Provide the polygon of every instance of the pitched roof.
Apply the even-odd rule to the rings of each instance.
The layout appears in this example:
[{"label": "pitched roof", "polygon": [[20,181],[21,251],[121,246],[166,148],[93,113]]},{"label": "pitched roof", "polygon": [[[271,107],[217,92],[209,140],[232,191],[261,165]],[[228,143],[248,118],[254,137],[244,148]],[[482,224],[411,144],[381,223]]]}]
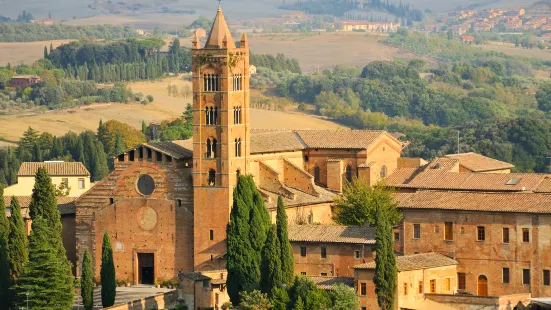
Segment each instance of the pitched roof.
[{"label": "pitched roof", "polygon": [[450,158],[437,158],[432,161],[426,166],[426,169],[431,169],[443,171],[450,171],[458,166],[460,162],[458,159]]},{"label": "pitched roof", "polygon": [[167,142],[152,142],[143,144],[143,146],[148,147],[156,151],[163,153],[176,159],[189,158],[193,157],[193,143],[191,138],[187,140],[178,140]]},{"label": "pitched roof", "polygon": [[[396,256],[396,262],[398,271],[404,271],[413,270],[424,269],[448,266],[458,265],[457,261],[451,258],[441,254],[432,252],[430,253],[426,253],[403,256]],[[352,267],[355,269],[375,269],[375,262],[369,262]]]},{"label": "pitched roof", "polygon": [[445,157],[450,158],[458,159],[460,161],[460,165],[474,172],[481,172],[488,171],[509,169],[514,168],[514,165],[475,153],[471,152],[469,153],[455,154],[445,155]]},{"label": "pitched roof", "polygon": [[[387,134],[385,131],[353,130],[298,130],[297,133],[299,137],[308,148],[333,149],[368,149],[380,136]],[[395,140],[391,135],[388,136]]]},{"label": "pitched roof", "polygon": [[[61,215],[75,214],[75,207],[73,203],[77,199],[74,197],[70,197],[62,196],[57,198],[58,210]],[[29,211],[29,207],[33,196],[15,196],[20,205],[23,218],[30,218]],[[10,208],[11,201],[13,196],[7,196],[3,197],[6,208]],[[12,215],[8,212],[6,212],[8,216]]]},{"label": "pitched roof", "polygon": [[402,197],[399,204],[399,209],[438,210],[459,210],[472,211],[495,212],[520,213],[534,213],[538,214],[547,213],[551,213],[551,195],[538,193],[503,193],[450,191],[427,190],[417,192],[408,196]]},{"label": "pitched roof", "polygon": [[312,280],[316,285],[318,287],[325,290],[334,290],[336,285],[341,284],[343,284],[350,287],[354,287],[354,278],[352,277],[341,277],[319,276],[308,276],[308,278]]},{"label": "pitched roof", "polygon": [[290,225],[288,229],[289,239],[292,242],[308,242],[331,243],[363,244],[375,244],[375,228],[373,227],[342,226],[330,225]]},{"label": "pitched roof", "polygon": [[89,172],[84,165],[80,162],[25,162],[21,164],[18,172],[18,176],[34,176],[37,172],[39,168],[45,168],[50,176],[90,176]]},{"label": "pitched roof", "polygon": [[206,43],[205,48],[224,48],[224,41],[228,42],[227,43],[227,48],[234,48],[236,47],[228,27],[224,16],[220,7],[219,7],[208,38]]},{"label": "pitched roof", "polygon": [[523,173],[525,174],[511,173],[468,173],[450,172],[443,170],[426,168],[424,169],[399,168],[386,179],[386,185],[398,188],[405,188],[441,190],[462,190],[485,191],[517,192],[528,191],[536,191],[542,182],[550,177],[549,175]]},{"label": "pitched roof", "polygon": [[268,130],[255,130],[251,132],[251,154],[280,152],[301,150],[305,149],[305,145],[300,142],[295,132],[280,130],[282,131]]}]

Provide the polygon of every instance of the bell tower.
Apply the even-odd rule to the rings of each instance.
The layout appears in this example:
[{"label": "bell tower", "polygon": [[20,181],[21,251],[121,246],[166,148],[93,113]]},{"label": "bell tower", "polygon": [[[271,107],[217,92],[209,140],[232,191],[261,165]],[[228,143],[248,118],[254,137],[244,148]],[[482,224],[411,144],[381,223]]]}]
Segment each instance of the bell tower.
[{"label": "bell tower", "polygon": [[194,270],[199,271],[225,269],[226,237],[226,230],[233,202],[233,191],[239,175],[249,173],[250,142],[249,85],[249,52],[247,36],[243,34],[238,48],[233,40],[220,5],[205,46],[201,48],[197,34],[193,40],[192,49],[193,117],[193,158],[194,212]]}]

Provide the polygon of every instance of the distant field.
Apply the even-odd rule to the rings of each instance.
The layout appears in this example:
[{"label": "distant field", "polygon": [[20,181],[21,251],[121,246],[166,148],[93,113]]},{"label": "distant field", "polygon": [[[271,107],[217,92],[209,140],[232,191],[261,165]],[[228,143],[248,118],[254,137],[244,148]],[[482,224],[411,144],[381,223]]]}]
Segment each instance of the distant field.
[{"label": "distant field", "polygon": [[268,35],[249,35],[249,45],[253,53],[266,53],[273,54],[282,53],[289,57],[298,59],[305,72],[312,72],[320,69],[331,68],[336,65],[363,66],[370,62],[378,60],[411,59],[419,57],[407,52],[403,52],[397,48],[387,46],[378,41],[384,37],[366,37],[365,34],[357,33],[321,33],[321,35],[300,38],[296,35],[290,34],[285,37],[272,37]]},{"label": "distant field", "polygon": [[539,58],[545,60],[551,60],[551,50],[541,50],[537,48],[531,49],[527,49],[516,47],[507,47],[488,45],[484,45],[482,48],[485,50],[489,50],[493,51],[502,52],[509,55],[518,56],[530,57],[535,58]]},{"label": "distant field", "polygon": [[[55,111],[38,115],[22,117],[0,116],[0,138],[12,141],[18,140],[26,129],[30,126],[42,132],[46,131],[55,135],[62,135],[69,131],[78,132],[86,130],[96,130],[100,119],[104,121],[115,119],[129,124],[136,128],[141,128],[142,119],[148,122],[158,122],[168,119],[179,117],[192,100],[168,96],[167,85],[172,84],[181,87],[189,83],[177,78],[169,78],[159,82],[142,82],[130,84],[133,92],[141,92],[146,95],[154,95],[154,102],[146,106],[139,104],[105,104]],[[290,113],[253,109],[251,115],[253,128],[263,128],[274,129],[278,128],[295,129],[335,129],[344,127],[332,122],[313,116],[297,113]],[[0,147],[8,144],[0,142]]]},{"label": "distant field", "polygon": [[25,42],[26,43],[6,43],[0,42],[0,66],[4,66],[10,63],[13,65],[22,64],[20,63],[30,64],[35,61],[43,57],[44,53],[44,46],[47,46],[49,50],[50,42],[52,42],[55,48],[60,45],[65,44],[72,40],[55,40],[54,41]]}]

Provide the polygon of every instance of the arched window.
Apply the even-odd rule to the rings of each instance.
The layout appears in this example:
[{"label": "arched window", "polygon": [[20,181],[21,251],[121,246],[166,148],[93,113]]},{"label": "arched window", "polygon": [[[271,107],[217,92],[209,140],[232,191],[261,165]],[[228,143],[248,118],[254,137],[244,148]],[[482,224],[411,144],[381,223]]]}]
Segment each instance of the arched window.
[{"label": "arched window", "polygon": [[210,111],[208,107],[206,107],[205,110],[205,116],[206,124],[209,125],[210,123]]},{"label": "arched window", "polygon": [[239,138],[240,139],[235,139],[235,157],[240,157],[241,155],[241,139]]},{"label": "arched window", "polygon": [[240,175],[241,177],[241,171],[242,170],[238,169],[236,171],[236,186],[239,180]]},{"label": "arched window", "polygon": [[206,91],[204,92],[208,91],[208,79],[206,74],[204,74],[203,77],[203,91]]},{"label": "arched window", "polygon": [[480,296],[488,296],[488,280],[486,276],[485,275],[481,275],[478,277],[477,286],[477,295]]},{"label": "arched window", "polygon": [[315,183],[319,183],[320,181],[320,168],[317,166],[315,166],[314,169],[314,179]]},{"label": "arched window", "polygon": [[387,176],[387,169],[386,165],[384,165],[381,167],[380,176],[382,178],[386,178]]},{"label": "arched window", "polygon": [[345,175],[346,179],[348,182],[352,182],[353,175],[352,171],[352,167],[351,165],[347,165],[346,168]]},{"label": "arched window", "polygon": [[216,106],[213,111],[213,113],[211,125],[216,125],[217,123],[218,109]]},{"label": "arched window", "polygon": [[216,182],[216,173],[214,169],[210,169],[209,171],[208,178],[208,186],[215,186]]},{"label": "arched window", "polygon": [[208,158],[212,158],[212,144],[210,139],[207,139],[206,146],[206,157]]}]

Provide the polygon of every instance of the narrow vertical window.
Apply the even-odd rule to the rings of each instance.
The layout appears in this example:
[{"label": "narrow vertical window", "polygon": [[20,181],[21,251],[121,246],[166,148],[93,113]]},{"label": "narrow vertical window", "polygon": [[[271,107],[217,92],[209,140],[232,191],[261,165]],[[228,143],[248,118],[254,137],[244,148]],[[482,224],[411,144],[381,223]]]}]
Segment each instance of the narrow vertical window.
[{"label": "narrow vertical window", "polygon": [[436,281],[437,280],[434,279],[430,280],[430,293],[436,293]]},{"label": "narrow vertical window", "polygon": [[354,253],[354,258],[356,259],[360,259],[360,252],[359,250],[355,250]]},{"label": "narrow vertical window", "polygon": [[326,258],[327,254],[326,251],[326,247],[321,247],[321,258]]},{"label": "narrow vertical window", "polygon": [[301,256],[304,257],[306,257],[306,247],[300,247]]},{"label": "narrow vertical window", "polygon": [[361,283],[360,286],[360,295],[362,296],[366,296],[367,294],[367,284],[365,283]]},{"label": "narrow vertical window", "polygon": [[543,270],[543,285],[545,286],[549,286],[551,285],[550,270]]},{"label": "narrow vertical window", "polygon": [[453,222],[445,222],[445,240],[451,241],[452,239],[453,241]]},{"label": "narrow vertical window", "polygon": [[203,91],[205,91],[206,93],[207,89],[207,76],[205,73],[203,76]]},{"label": "narrow vertical window", "polygon": [[206,107],[205,110],[205,122],[208,126],[210,123],[210,112],[208,107]]},{"label": "narrow vertical window", "polygon": [[445,285],[446,291],[451,291],[451,280],[450,278],[446,278],[445,281]]},{"label": "narrow vertical window", "polygon": [[419,281],[418,284],[418,294],[422,294],[423,292],[423,281]]},{"label": "narrow vertical window", "polygon": [[212,147],[211,140],[209,139],[207,139],[206,146],[206,158],[212,158]]},{"label": "narrow vertical window", "polygon": [[215,139],[213,139],[212,144],[212,158],[216,158],[217,156],[217,140]]},{"label": "narrow vertical window", "polygon": [[509,242],[509,228],[505,227],[503,229],[503,243],[508,244]]},{"label": "narrow vertical window", "polygon": [[530,276],[530,269],[523,269],[523,284],[525,285],[529,285],[531,281]]},{"label": "narrow vertical window", "polygon": [[394,235],[394,240],[398,242],[399,240],[400,242],[400,234],[399,232],[395,232]]},{"label": "narrow vertical window", "polygon": [[79,189],[84,189],[85,187],[85,179],[83,178],[79,178],[78,181],[78,185]]},{"label": "narrow vertical window", "polygon": [[477,229],[477,241],[484,241],[485,239],[485,227],[483,226],[478,226]]},{"label": "narrow vertical window", "polygon": [[466,288],[466,274],[464,273],[457,273],[458,279],[458,289],[463,290],[467,289]]},{"label": "narrow vertical window", "polygon": [[510,269],[508,268],[502,268],[502,282],[505,284],[510,283]]},{"label": "narrow vertical window", "polygon": [[208,175],[208,186],[215,186],[216,182],[216,174],[215,170],[211,169],[210,168]]},{"label": "narrow vertical window", "polygon": [[314,169],[314,181],[315,183],[319,183],[320,181],[320,168],[317,166],[315,166]]},{"label": "narrow vertical window", "polygon": [[209,233],[209,238],[210,240],[214,240],[214,230],[210,230]]},{"label": "narrow vertical window", "polygon": [[403,283],[403,291],[404,295],[408,295],[408,285],[407,283]]},{"label": "narrow vertical window", "polygon": [[413,231],[414,229],[413,234],[413,238],[416,239],[420,239],[421,235],[421,231],[420,224],[414,224]]},{"label": "narrow vertical window", "polygon": [[523,228],[522,230],[522,234],[523,242],[525,243],[529,243],[530,241],[530,230],[527,228]]}]

